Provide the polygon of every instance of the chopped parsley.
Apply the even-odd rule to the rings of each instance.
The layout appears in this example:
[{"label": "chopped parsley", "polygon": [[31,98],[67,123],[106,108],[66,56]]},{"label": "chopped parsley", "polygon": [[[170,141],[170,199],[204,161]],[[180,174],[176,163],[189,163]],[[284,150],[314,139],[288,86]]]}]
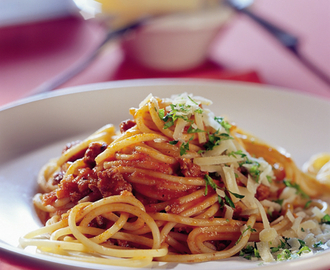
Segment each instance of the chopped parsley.
[{"label": "chopped parsley", "polygon": [[286,243],[281,240],[280,239],[280,244],[276,247],[271,247],[270,249],[272,253],[275,253],[281,250],[282,249],[284,249],[286,245]]},{"label": "chopped parsley", "polygon": [[219,188],[213,180],[209,175],[206,175],[205,174],[204,179],[206,183],[205,188],[205,193],[203,194],[207,195],[208,193],[208,187],[209,185],[212,189],[217,190],[215,189]]},{"label": "chopped parsley", "polygon": [[282,207],[284,199],[276,199],[278,200],[273,200],[273,202],[277,203]]},{"label": "chopped parsley", "polygon": [[[189,96],[188,97],[191,102],[197,106],[199,106],[199,104]],[[199,107],[194,111],[201,114],[203,113],[203,110]]]},{"label": "chopped parsley", "polygon": [[[276,247],[270,247],[270,251],[278,261],[282,261],[292,259],[302,255],[303,253],[307,253],[312,251],[311,250],[306,244],[303,240],[297,239],[299,241],[300,245],[299,250],[295,252],[290,251],[291,246],[289,245],[288,240],[291,238],[287,238],[283,237],[283,240],[280,240],[280,244]],[[254,247],[250,245],[240,251],[239,255],[244,258],[247,259],[251,260],[252,257],[260,258],[258,250],[256,246],[256,243],[254,243]],[[323,244],[321,241],[313,245],[314,248],[318,248]]]},{"label": "chopped parsley", "polygon": [[[164,109],[160,109],[159,108],[158,113],[159,118],[163,120],[165,116],[165,110]],[[155,110],[157,110],[156,107]]]},{"label": "chopped parsley", "polygon": [[272,177],[268,175],[266,177],[269,183],[272,183]]},{"label": "chopped parsley", "polygon": [[298,252],[296,253],[299,255],[303,254],[301,253],[311,252],[311,250],[306,244],[303,240],[298,239],[298,240],[300,244],[300,248]]},{"label": "chopped parsley", "polygon": [[[175,121],[180,118],[188,122],[192,122],[194,121],[189,119],[193,113],[197,113],[202,114],[203,110],[199,107],[196,109],[193,108],[193,106],[184,104],[170,104],[171,111],[166,114],[164,109],[159,109],[158,111],[158,115],[161,120],[165,122],[164,126],[164,130],[174,125]],[[189,97],[189,98],[194,104],[198,106],[198,102],[197,104],[193,99]]]},{"label": "chopped parsley", "polygon": [[243,236],[245,232],[250,231],[252,234],[252,232],[256,232],[256,229],[252,228],[249,224],[246,229],[245,228],[236,242],[235,244],[236,244],[240,241]]},{"label": "chopped parsley", "polygon": [[259,163],[255,163],[254,165],[249,168],[249,172],[252,178],[258,183],[259,183],[260,176],[261,172],[259,169],[260,165]]},{"label": "chopped parsley", "polygon": [[245,158],[248,156],[241,150],[236,150],[238,151],[233,151],[227,154],[228,156],[232,156],[236,158],[237,155],[239,155],[243,158]]},{"label": "chopped parsley", "polygon": [[321,241],[318,242],[313,245],[314,246],[312,247],[317,249],[321,247],[324,243]]},{"label": "chopped parsley", "polygon": [[306,209],[310,207],[310,204],[313,202],[310,200],[308,201],[307,201],[304,207]]},{"label": "chopped parsley", "polygon": [[[255,160],[251,159],[249,159],[245,153],[241,150],[239,150],[235,152],[231,152],[227,155],[236,157],[236,155],[241,155],[242,158],[246,158],[244,159],[246,160],[239,162],[240,167],[245,167],[248,171],[253,180],[254,180],[258,183],[259,183],[261,172],[260,167],[261,167],[260,163]],[[271,182],[271,176],[266,176],[269,182]],[[243,166],[246,165],[248,166]]]},{"label": "chopped parsley", "polygon": [[[232,208],[235,209],[235,205],[229,196],[228,197],[226,193],[225,196],[225,200],[228,205]],[[218,197],[220,197],[219,195]]]},{"label": "chopped parsley", "polygon": [[[205,190],[205,195],[209,194],[208,193],[208,186],[210,186],[213,190],[220,189],[228,192],[237,198],[241,199],[244,198],[244,195],[241,195],[230,191],[224,188],[220,188],[213,180],[209,175],[205,175],[204,177],[205,183],[206,181]],[[229,196],[225,193],[224,201],[231,207],[235,209],[235,205]],[[225,206],[224,205],[224,202],[222,197],[218,195],[218,200],[221,207]]]},{"label": "chopped parsley", "polygon": [[192,125],[190,125],[187,131],[188,134],[195,133],[204,132],[206,131],[197,128],[193,128]]},{"label": "chopped parsley", "polygon": [[290,250],[288,249],[284,249],[280,252],[282,253],[277,254],[277,259],[278,261],[282,261],[290,259],[292,254]]},{"label": "chopped parsley", "polygon": [[204,147],[207,151],[215,149],[214,148],[214,147],[220,144],[221,140],[224,140],[233,139],[229,134],[225,133],[220,133],[219,130],[212,134],[208,134],[208,140],[204,145]]},{"label": "chopped parsley", "polygon": [[230,131],[231,126],[226,120],[225,122],[223,117],[214,117],[214,120],[218,122],[226,131],[228,134]]},{"label": "chopped parsley", "polygon": [[300,195],[301,197],[305,199],[309,199],[309,197],[301,188],[297,183],[294,183],[288,180],[284,180],[283,182],[287,187],[291,187],[296,189],[296,194]]},{"label": "chopped parsley", "polygon": [[322,223],[326,224],[330,224],[330,215],[328,214],[324,215],[321,219],[321,223],[324,224]]},{"label": "chopped parsley", "polygon": [[188,152],[186,151],[189,151],[189,142],[194,138],[192,137],[191,137],[188,142],[182,142],[182,144],[180,146],[180,156],[184,155]]},{"label": "chopped parsley", "polygon": [[246,246],[247,247],[243,249],[239,252],[239,256],[240,256],[246,259],[251,260],[252,258],[253,257],[260,258],[259,252],[256,246],[256,242],[254,246],[250,245]]}]

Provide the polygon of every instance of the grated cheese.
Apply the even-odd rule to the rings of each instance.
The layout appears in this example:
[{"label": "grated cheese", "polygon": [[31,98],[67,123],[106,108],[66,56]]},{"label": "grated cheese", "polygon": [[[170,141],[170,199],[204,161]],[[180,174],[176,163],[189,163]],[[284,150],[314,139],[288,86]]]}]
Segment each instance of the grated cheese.
[{"label": "grated cheese", "polygon": [[259,199],[254,198],[256,204],[259,210],[259,212],[261,216],[264,227],[266,229],[270,228],[270,226],[268,218],[264,208],[258,200]]},{"label": "grated cheese", "polygon": [[179,118],[177,121],[177,122],[173,135],[173,139],[179,141],[183,141],[183,133],[185,126],[189,123],[184,120],[185,119]]},{"label": "grated cheese", "polygon": [[271,254],[268,242],[260,242],[256,243],[259,253],[263,261],[267,262],[271,262],[275,261],[272,254]]},{"label": "grated cheese", "polygon": [[222,155],[220,156],[202,157],[198,157],[194,159],[194,163],[201,166],[201,165],[205,165],[222,164],[237,163],[237,162],[245,160],[242,158],[237,158],[230,156]]},{"label": "grated cheese", "polygon": [[272,222],[271,221],[271,225],[274,225],[278,223],[284,219],[283,215],[277,218],[277,219]]},{"label": "grated cheese", "polygon": [[287,210],[286,215],[291,222],[293,223],[295,219],[291,211],[289,210]]},{"label": "grated cheese", "polygon": [[283,203],[281,204],[285,205],[286,203],[290,203],[294,201],[296,199],[297,195],[296,193],[296,189],[291,187],[285,187],[280,196],[279,199],[283,199]]},{"label": "grated cheese", "polygon": [[224,218],[226,219],[230,219],[229,220],[233,218],[233,214],[234,212],[233,208],[229,207],[231,206],[225,205],[224,204],[225,209],[226,209]]},{"label": "grated cheese", "polygon": [[322,219],[325,214],[325,213],[321,211],[318,207],[316,207],[316,206],[312,208],[312,212],[320,222],[321,218]]},{"label": "grated cheese", "polygon": [[259,237],[260,241],[265,242],[270,242],[274,240],[278,235],[277,231],[275,230],[277,229],[271,228],[265,228],[267,229],[263,229],[259,234]]},{"label": "grated cheese", "polygon": [[216,192],[220,197],[224,198],[225,196],[225,192],[222,190],[217,188],[216,191]]},{"label": "grated cheese", "polygon": [[270,201],[265,199],[266,200],[261,201],[261,204],[266,207],[269,207],[271,210],[271,208],[276,211],[280,212],[281,208],[281,205],[275,202]]},{"label": "grated cheese", "polygon": [[247,186],[247,188],[251,194],[255,195],[257,190],[257,187],[260,185],[255,181],[254,181],[250,175],[248,175]]},{"label": "grated cheese", "polygon": [[227,142],[229,141],[223,141],[222,143],[216,146],[211,150],[207,151],[204,153],[203,154],[204,157],[214,156],[218,156],[222,154],[224,154],[224,153],[228,148]]},{"label": "grated cheese", "polygon": [[241,200],[245,205],[248,209],[257,209],[257,206],[254,201],[254,195],[250,193],[248,189],[245,187],[240,186],[238,187],[240,194],[244,195],[244,199],[243,197]]},{"label": "grated cheese", "polygon": [[[240,194],[237,184],[235,176],[233,167],[223,167],[224,177],[225,175],[224,180],[226,188],[231,192],[238,194]],[[230,196],[233,202],[235,203],[239,201],[239,199],[232,194],[230,192]]]},{"label": "grated cheese", "polygon": [[[204,126],[202,114],[198,113],[196,114],[195,115],[195,122],[197,126],[198,129],[203,130],[204,130]],[[207,139],[206,138],[206,133],[204,132],[199,132],[197,133],[198,135],[199,143],[201,144],[206,143]]]},{"label": "grated cheese", "polygon": [[301,232],[301,228],[300,225],[303,218],[300,216],[298,216],[294,221],[291,228],[297,233],[298,236],[299,232],[300,230]]},{"label": "grated cheese", "polygon": [[222,171],[223,165],[199,165],[202,171],[212,172],[216,172],[220,173]]}]

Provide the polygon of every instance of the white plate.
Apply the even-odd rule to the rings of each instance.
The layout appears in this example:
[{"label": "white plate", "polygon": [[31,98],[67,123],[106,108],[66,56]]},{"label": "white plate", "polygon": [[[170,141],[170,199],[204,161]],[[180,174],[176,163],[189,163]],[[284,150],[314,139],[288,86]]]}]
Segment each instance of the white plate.
[{"label": "white plate", "polygon": [[28,0],[30,1],[22,0],[0,0],[0,27],[3,27],[17,25],[21,25],[27,23],[33,23],[64,17],[78,13],[78,9],[74,2],[70,0]]},{"label": "white plate", "polygon": [[[150,93],[160,97],[168,97],[173,94],[185,92],[203,96],[214,101],[211,108],[216,115],[226,115],[239,126],[276,146],[281,146],[291,153],[294,159],[300,167],[313,154],[326,151],[330,153],[330,101],[298,94],[282,89],[265,87],[253,84],[235,83],[223,83],[201,80],[137,80],[89,85],[52,92],[29,98],[0,108],[0,181],[1,185],[0,208],[0,255],[22,260],[31,265],[41,265],[58,269],[63,269],[68,266],[80,269],[119,269],[115,267],[73,262],[39,254],[33,254],[18,248],[18,238],[41,224],[34,211],[31,200],[37,189],[36,176],[41,166],[52,157],[59,155],[62,147],[73,139],[82,138],[107,123],[112,123],[118,126],[121,121],[130,118],[129,107],[135,107]],[[188,265],[193,269],[204,267],[211,269],[269,269],[278,268],[278,264],[259,265],[260,262],[253,262],[240,258],[233,258],[222,261]],[[287,269],[318,269],[330,265],[327,261],[330,252],[326,251],[307,258],[302,258],[279,264]],[[183,269],[188,266],[184,264],[155,264],[146,269]]]}]

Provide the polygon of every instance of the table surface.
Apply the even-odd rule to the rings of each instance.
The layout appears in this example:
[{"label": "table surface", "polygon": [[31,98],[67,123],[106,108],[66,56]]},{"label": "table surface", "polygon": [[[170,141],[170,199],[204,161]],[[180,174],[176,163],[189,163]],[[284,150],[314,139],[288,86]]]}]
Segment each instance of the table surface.
[{"label": "table surface", "polygon": [[[244,16],[236,16],[217,37],[210,49],[208,61],[197,69],[176,74],[164,73],[147,70],[137,66],[125,57],[120,47],[116,43],[112,44],[87,69],[59,87],[61,88],[91,83],[138,78],[176,77],[209,78],[223,80],[236,80],[259,83],[287,88],[288,91],[299,92],[330,100],[330,87],[320,80],[300,63],[292,54],[283,48],[267,33],[248,18]],[[84,21],[76,17],[66,17],[60,19],[24,25],[18,25],[0,28],[0,106],[22,98],[30,94],[43,83],[51,79],[90,53],[93,48],[102,40],[105,30],[93,21]],[[290,0],[257,0],[252,7],[255,11],[298,36],[300,40],[300,50],[325,72],[330,75],[330,0]],[[10,254],[0,252],[0,270],[16,270],[39,269],[31,265],[21,264],[12,258]]]}]

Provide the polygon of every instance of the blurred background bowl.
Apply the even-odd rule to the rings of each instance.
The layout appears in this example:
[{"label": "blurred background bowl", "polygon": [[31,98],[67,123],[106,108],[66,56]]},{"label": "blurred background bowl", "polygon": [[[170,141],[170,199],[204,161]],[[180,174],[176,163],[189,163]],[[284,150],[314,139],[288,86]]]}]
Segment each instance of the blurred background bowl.
[{"label": "blurred background bowl", "polygon": [[148,68],[161,71],[182,71],[195,68],[202,64],[207,59],[209,46],[231,16],[232,12],[227,6],[221,6],[220,7],[191,12],[179,13],[158,17],[146,22],[144,25],[135,31],[130,33],[123,38],[121,45],[127,57]]}]

